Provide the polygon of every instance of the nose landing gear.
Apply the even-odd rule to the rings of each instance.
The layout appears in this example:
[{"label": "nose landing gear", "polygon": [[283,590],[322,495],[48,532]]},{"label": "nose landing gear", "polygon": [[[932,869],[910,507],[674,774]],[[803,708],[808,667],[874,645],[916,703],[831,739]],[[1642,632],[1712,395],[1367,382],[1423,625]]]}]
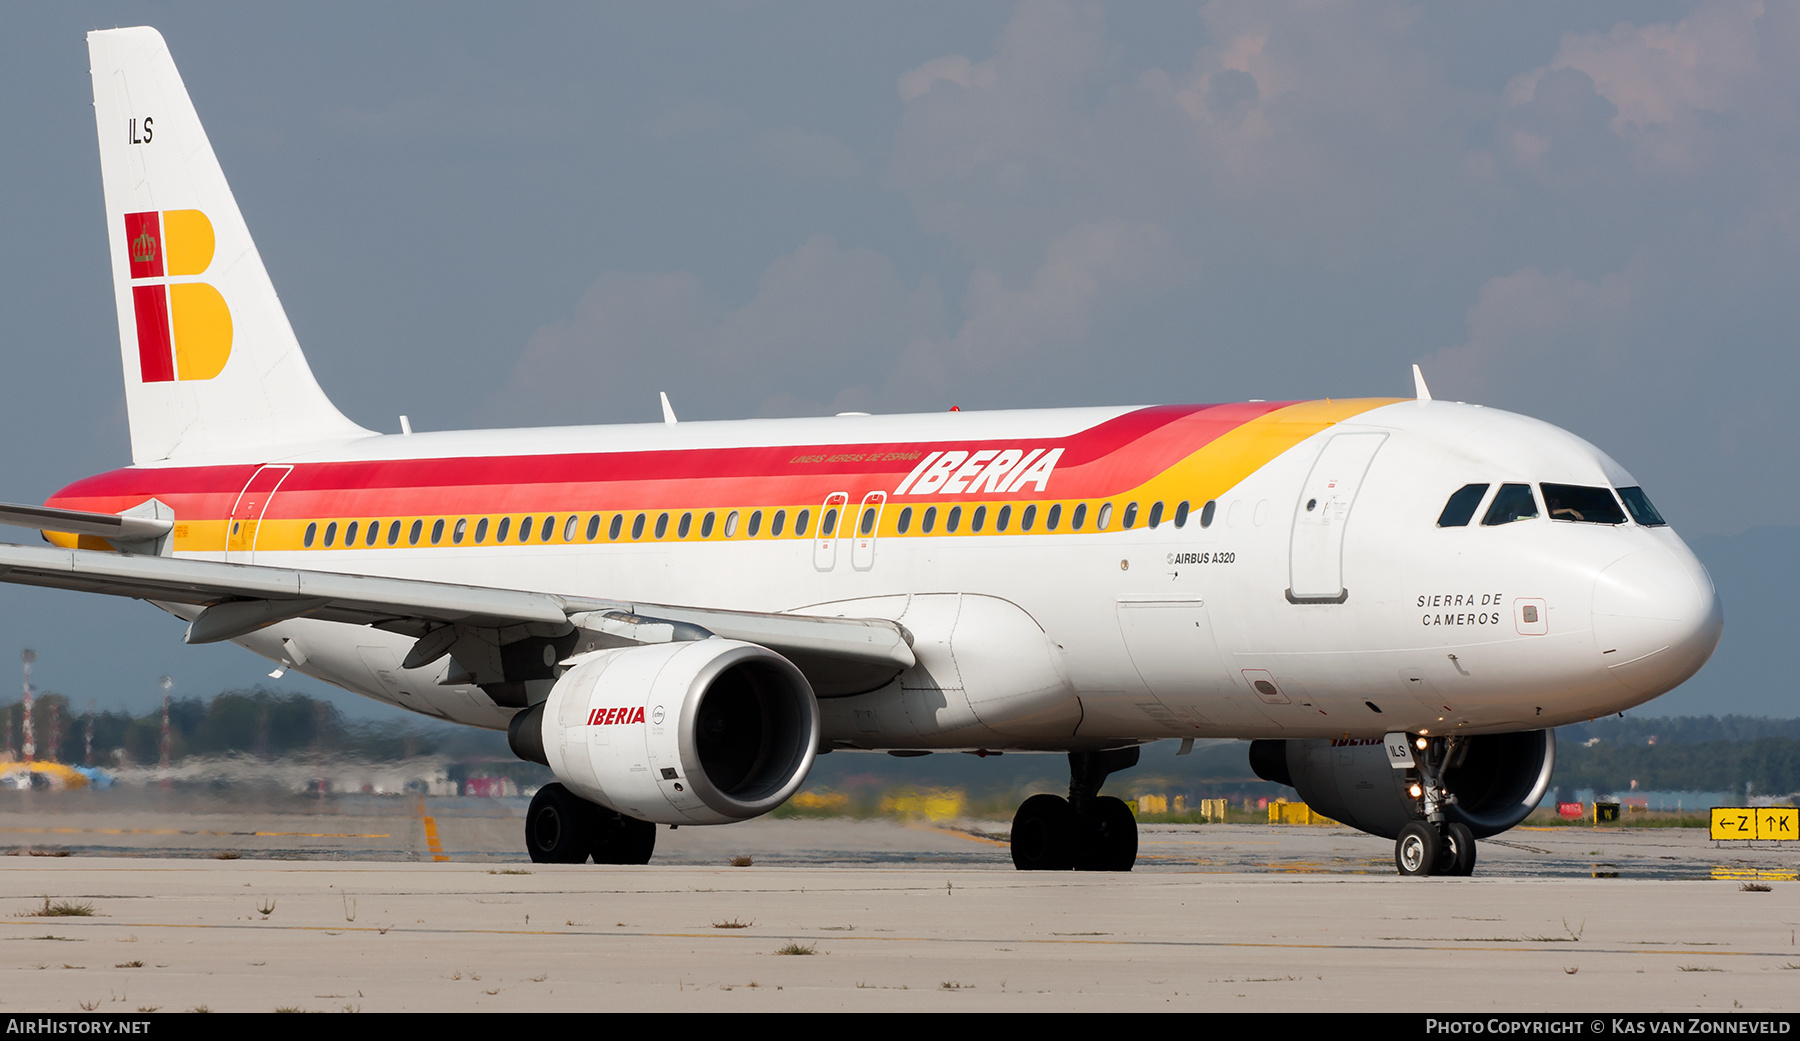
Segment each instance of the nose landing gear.
[{"label": "nose landing gear", "polygon": [[1424,819],[1407,823],[1396,837],[1395,862],[1399,874],[1413,876],[1438,875],[1471,876],[1476,862],[1476,841],[1471,829],[1461,822],[1445,820],[1444,809],[1457,801],[1443,784],[1443,770],[1462,749],[1454,739],[1417,737],[1403,734],[1389,734],[1386,739],[1391,763],[1398,769],[1416,773],[1416,779],[1403,775],[1400,779],[1417,799]]},{"label": "nose landing gear", "polygon": [[1131,748],[1069,754],[1071,778],[1068,799],[1042,793],[1027,799],[1014,816],[1010,846],[1015,867],[1020,870],[1061,870],[1130,871],[1134,865],[1137,852],[1136,820],[1130,809],[1121,799],[1097,794],[1108,774],[1137,765],[1140,750]]},{"label": "nose landing gear", "polygon": [[1431,875],[1472,876],[1476,858],[1476,841],[1468,826],[1455,821],[1437,827],[1428,822],[1414,821],[1405,826],[1396,840],[1395,861],[1399,874],[1417,876]]}]

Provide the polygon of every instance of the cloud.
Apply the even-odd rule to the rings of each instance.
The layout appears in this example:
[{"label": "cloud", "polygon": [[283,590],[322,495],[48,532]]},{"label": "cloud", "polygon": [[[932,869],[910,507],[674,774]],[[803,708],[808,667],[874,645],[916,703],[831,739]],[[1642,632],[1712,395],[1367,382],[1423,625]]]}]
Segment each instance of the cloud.
[{"label": "cloud", "polygon": [[750,151],[755,160],[773,170],[780,176],[795,183],[824,182],[846,182],[856,179],[862,172],[863,164],[854,151],[835,137],[794,128],[757,133],[750,144]]},{"label": "cloud", "polygon": [[606,272],[586,289],[568,318],[537,331],[507,381],[482,408],[484,419],[503,424],[628,422],[655,418],[657,390],[668,390],[683,418],[742,418],[755,415],[822,413],[841,400],[869,401],[868,383],[895,362],[907,342],[942,325],[942,301],[930,282],[908,289],[888,259],[868,249],[842,249],[829,236],[815,236],[767,266],[751,299],[732,307],[690,273]]},{"label": "cloud", "polygon": [[765,268],[750,300],[729,306],[692,274],[606,272],[585,291],[568,318],[538,330],[506,383],[482,410],[493,423],[626,422],[655,416],[655,391],[668,390],[683,418],[736,418],[754,415],[822,414],[849,409],[884,411],[936,410],[958,395],[991,401],[1026,378],[1041,383],[1046,376],[1107,363],[1084,353],[1098,321],[1120,306],[1151,297],[1183,281],[1186,265],[1161,227],[1109,220],[1078,226],[1054,242],[1030,278],[1016,287],[988,268],[972,271],[961,298],[961,320],[953,329],[934,280],[907,288],[889,258],[869,249],[842,249],[828,236],[815,236]]},{"label": "cloud", "polygon": [[1042,363],[1088,341],[1097,309],[1126,297],[1148,295],[1180,282],[1184,268],[1164,230],[1153,225],[1114,221],[1081,224],[1053,243],[1027,286],[1010,290],[997,273],[983,268],[972,273],[963,307],[964,323],[944,347],[959,362],[980,369],[1030,362]]},{"label": "cloud", "polygon": [[1664,164],[1686,162],[1703,142],[1699,117],[1737,109],[1758,86],[1762,52],[1758,24],[1766,10],[1759,0],[1702,5],[1681,22],[1644,25],[1621,23],[1606,33],[1566,33],[1552,61],[1515,77],[1506,87],[1506,101],[1517,106],[1533,98],[1543,77],[1563,69],[1579,70],[1591,79],[1598,94],[1613,106],[1612,131],[1637,143],[1643,161]]},{"label": "cloud", "polygon": [[661,139],[674,139],[718,129],[732,122],[736,116],[730,107],[713,98],[688,99],[657,112],[649,121],[648,130],[653,137]]},{"label": "cloud", "polygon": [[951,55],[923,63],[900,78],[904,110],[883,184],[907,196],[924,230],[954,244],[974,265],[991,267],[1015,281],[1027,276],[1053,241],[1080,223],[1110,220],[1157,223],[1182,240],[1204,237],[1210,246],[1250,261],[1333,258],[1352,265],[1368,255],[1373,235],[1427,244],[1466,226],[1466,141],[1480,106],[1448,81],[1419,36],[1417,10],[1398,4],[1297,9],[1264,4],[1214,3],[1202,8],[1196,48],[1187,64],[1136,67],[1099,10],[1056,3],[1020,4],[997,38],[990,56]]},{"label": "cloud", "polygon": [[1587,387],[1627,374],[1616,370],[1636,320],[1633,286],[1622,272],[1587,281],[1567,272],[1549,273],[1528,267],[1487,280],[1467,316],[1469,340],[1431,356],[1428,364],[1435,380],[1474,400],[1510,399],[1549,386]]},{"label": "cloud", "polygon": [[992,87],[995,79],[995,67],[992,60],[974,64],[966,56],[954,55],[933,59],[901,75],[898,82],[899,95],[904,102],[911,102],[927,93],[935,83],[941,80],[966,89]]}]

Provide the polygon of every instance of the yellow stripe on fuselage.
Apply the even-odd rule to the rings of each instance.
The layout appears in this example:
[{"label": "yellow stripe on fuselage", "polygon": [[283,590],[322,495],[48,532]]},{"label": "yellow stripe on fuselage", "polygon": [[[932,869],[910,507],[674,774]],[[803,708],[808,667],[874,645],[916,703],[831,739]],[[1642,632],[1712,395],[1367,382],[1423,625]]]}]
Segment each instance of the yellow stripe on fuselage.
[{"label": "yellow stripe on fuselage", "polygon": [[1225,433],[1140,486],[1122,492],[1113,498],[1125,501],[1192,500],[1196,502],[1217,499],[1284,452],[1322,430],[1350,418],[1404,399],[1377,398],[1311,401],[1294,404],[1249,421]]}]

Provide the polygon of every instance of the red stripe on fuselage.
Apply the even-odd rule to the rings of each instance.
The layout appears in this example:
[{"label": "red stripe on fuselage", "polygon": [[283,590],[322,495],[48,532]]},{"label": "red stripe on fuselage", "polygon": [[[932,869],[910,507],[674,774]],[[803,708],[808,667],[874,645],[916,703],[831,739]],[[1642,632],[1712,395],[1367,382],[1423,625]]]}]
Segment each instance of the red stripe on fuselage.
[{"label": "red stripe on fuselage", "polygon": [[[1142,483],[1223,434],[1289,402],[1159,407],[1136,410],[1064,438],[947,439],[910,443],[815,445],[297,463],[264,519],[339,516],[437,515],[572,510],[645,510],[818,502],[834,491],[848,491],[854,499],[872,490],[891,490],[926,454],[943,449],[1064,449],[1051,481],[1041,494],[1035,488],[1007,495],[982,494],[981,499],[1099,498]],[[187,519],[225,518],[258,463],[200,467],[124,468],[74,482],[48,500],[53,506],[115,513],[156,495]]]}]

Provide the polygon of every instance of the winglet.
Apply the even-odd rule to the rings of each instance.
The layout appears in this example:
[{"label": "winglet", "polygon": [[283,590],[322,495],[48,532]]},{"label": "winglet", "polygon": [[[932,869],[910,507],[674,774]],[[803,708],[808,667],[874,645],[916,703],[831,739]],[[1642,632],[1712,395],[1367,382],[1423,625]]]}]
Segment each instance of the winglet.
[{"label": "winglet", "polygon": [[1420,401],[1427,401],[1432,400],[1432,396],[1428,388],[1419,365],[1415,363],[1411,366],[1415,385],[1415,398]]},{"label": "winglet", "polygon": [[675,425],[678,421],[666,392],[659,392],[664,422],[670,425]]}]

